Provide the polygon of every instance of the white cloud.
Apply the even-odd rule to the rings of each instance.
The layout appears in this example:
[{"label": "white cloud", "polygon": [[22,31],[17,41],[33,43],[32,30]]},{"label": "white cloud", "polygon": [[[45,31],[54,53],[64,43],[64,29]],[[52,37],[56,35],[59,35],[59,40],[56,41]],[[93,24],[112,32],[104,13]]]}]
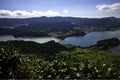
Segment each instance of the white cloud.
[{"label": "white cloud", "polygon": [[112,3],[114,4],[106,5],[108,4],[97,5],[96,7],[99,11],[110,12],[120,12],[120,3]]},{"label": "white cloud", "polygon": [[0,10],[0,18],[22,18],[35,17],[48,16],[46,17],[59,16],[66,16],[66,13],[68,13],[68,10],[64,10],[62,14],[62,11],[61,13],[56,11],[50,10],[44,12],[42,11],[34,10],[30,12],[31,11],[21,10],[17,10],[13,11],[7,10]]},{"label": "white cloud", "polygon": [[70,12],[68,10],[64,10],[63,13],[68,14]]},{"label": "white cloud", "polygon": [[12,15],[12,12],[8,10],[0,10],[0,16],[8,16]]}]

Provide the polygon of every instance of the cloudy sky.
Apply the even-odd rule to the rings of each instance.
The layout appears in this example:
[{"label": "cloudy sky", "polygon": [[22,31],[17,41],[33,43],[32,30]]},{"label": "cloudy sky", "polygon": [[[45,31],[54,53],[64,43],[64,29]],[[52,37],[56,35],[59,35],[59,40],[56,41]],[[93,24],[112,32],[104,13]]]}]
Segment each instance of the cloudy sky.
[{"label": "cloudy sky", "polygon": [[79,17],[87,17],[91,18],[102,17],[110,17],[108,16],[120,17],[120,0],[0,0],[0,18],[25,18],[32,17],[49,16],[47,17],[56,16],[62,16]]}]

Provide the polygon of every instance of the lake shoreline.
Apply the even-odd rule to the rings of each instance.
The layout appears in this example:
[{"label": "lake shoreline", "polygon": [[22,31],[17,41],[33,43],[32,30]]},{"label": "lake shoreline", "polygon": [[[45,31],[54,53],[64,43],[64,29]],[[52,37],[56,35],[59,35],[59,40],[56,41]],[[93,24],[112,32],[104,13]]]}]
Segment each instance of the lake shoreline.
[{"label": "lake shoreline", "polygon": [[[84,35],[78,36],[72,36],[72,35],[67,37],[67,36],[63,39],[56,37],[44,37],[46,36],[42,37],[36,37],[32,36],[28,37],[30,36],[19,37],[15,37],[11,35],[0,35],[3,37],[0,37],[1,38],[0,41],[15,40],[19,40],[30,41],[34,41],[40,43],[41,43],[41,40],[43,44],[44,43],[52,40],[56,42],[59,42],[61,44],[71,44],[77,46],[85,47],[89,47],[96,44],[96,42],[100,40],[107,39],[115,37],[120,39],[120,35],[117,34],[120,34],[120,30],[115,30],[117,31],[106,31],[94,32],[88,33]],[[120,52],[120,47],[116,47],[115,51],[117,49],[119,49]]]}]

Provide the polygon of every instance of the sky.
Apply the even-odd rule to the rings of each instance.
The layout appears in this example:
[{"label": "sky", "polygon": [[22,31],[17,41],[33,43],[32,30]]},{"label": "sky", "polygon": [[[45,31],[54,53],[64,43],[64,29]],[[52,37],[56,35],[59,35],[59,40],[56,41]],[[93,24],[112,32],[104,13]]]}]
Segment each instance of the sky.
[{"label": "sky", "polygon": [[72,17],[84,17],[93,18],[110,17],[120,17],[120,0],[0,0],[0,18],[21,18],[38,17],[44,16],[51,17],[55,16]]}]

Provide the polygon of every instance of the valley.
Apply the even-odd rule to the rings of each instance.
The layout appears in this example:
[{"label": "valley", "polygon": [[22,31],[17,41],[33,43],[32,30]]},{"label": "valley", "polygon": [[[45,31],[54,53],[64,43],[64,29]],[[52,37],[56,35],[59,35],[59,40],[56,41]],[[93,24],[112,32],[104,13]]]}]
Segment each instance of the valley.
[{"label": "valley", "polygon": [[41,17],[37,18],[15,19],[0,18],[0,23],[0,75],[0,79],[120,79],[120,50],[119,46],[120,44],[120,19],[114,17],[90,19],[88,18],[82,18],[62,17]]}]

